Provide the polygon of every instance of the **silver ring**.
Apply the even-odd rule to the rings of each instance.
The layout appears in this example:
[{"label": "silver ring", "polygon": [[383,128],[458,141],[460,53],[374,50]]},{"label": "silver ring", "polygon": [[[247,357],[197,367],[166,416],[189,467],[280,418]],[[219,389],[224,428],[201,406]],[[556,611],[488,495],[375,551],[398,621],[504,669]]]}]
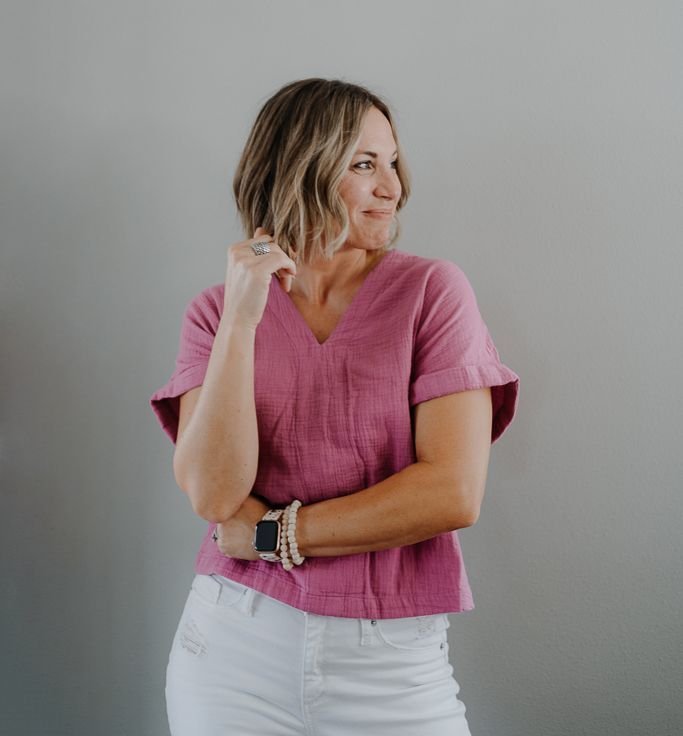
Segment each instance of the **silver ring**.
[{"label": "silver ring", "polygon": [[271,252],[270,246],[267,241],[264,241],[251,244],[251,247],[255,254],[256,255],[263,255]]}]

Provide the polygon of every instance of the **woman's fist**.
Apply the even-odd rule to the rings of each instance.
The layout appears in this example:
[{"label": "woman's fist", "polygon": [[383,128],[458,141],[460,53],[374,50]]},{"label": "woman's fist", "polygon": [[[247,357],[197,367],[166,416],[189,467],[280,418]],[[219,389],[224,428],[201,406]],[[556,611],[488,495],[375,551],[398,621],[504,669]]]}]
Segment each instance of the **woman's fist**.
[{"label": "woman's fist", "polygon": [[[292,279],[296,276],[296,263],[289,257],[263,228],[259,226],[256,230],[252,239],[231,245],[228,249],[224,299],[224,318],[255,329],[263,317],[273,273],[279,277],[281,287],[286,291],[290,291]],[[258,242],[267,242],[270,247],[270,252],[262,255],[256,255],[251,245]]]}]

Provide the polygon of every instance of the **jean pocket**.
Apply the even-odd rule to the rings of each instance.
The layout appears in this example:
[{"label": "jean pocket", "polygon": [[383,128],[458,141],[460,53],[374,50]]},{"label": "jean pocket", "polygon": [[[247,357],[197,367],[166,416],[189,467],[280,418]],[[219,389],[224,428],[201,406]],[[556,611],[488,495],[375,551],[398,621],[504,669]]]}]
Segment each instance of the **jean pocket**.
[{"label": "jean pocket", "polygon": [[450,622],[446,613],[442,613],[414,617],[387,619],[378,619],[375,629],[378,635],[385,645],[391,648],[403,650],[421,650],[436,647],[443,649],[447,640],[447,630],[450,626]]},{"label": "jean pocket", "polygon": [[213,573],[208,575],[202,574],[196,574],[191,585],[191,589],[194,596],[202,602],[212,606],[221,606],[230,607],[236,605],[247,591],[247,586],[219,575]]}]

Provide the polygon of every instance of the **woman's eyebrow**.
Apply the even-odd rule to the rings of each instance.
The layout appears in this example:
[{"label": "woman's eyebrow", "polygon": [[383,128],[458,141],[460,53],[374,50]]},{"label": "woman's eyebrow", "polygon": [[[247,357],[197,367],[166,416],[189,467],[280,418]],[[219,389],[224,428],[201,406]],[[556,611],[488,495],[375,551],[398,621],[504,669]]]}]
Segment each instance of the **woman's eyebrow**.
[{"label": "woman's eyebrow", "polygon": [[[376,158],[378,154],[374,152],[370,151],[358,151],[357,150],[356,155],[368,155],[374,158]],[[398,153],[396,149],[392,155],[392,156]]]}]

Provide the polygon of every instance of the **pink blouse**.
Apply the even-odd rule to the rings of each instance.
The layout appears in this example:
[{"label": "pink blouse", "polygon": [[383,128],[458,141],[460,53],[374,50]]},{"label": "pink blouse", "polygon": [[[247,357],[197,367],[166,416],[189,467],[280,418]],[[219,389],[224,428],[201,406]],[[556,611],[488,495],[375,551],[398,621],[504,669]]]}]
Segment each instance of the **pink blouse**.
[{"label": "pink blouse", "polygon": [[[320,344],[274,274],[266,307],[255,334],[254,390],[259,440],[259,466],[253,491],[279,508],[298,498],[304,505],[366,489],[416,461],[411,408],[422,401],[457,392],[491,386],[493,418],[491,443],[503,434],[516,412],[520,378],[502,362],[479,311],[474,291],[463,271],[449,260],[426,258],[391,248],[368,275],[329,337]],[[196,558],[195,573],[223,575],[301,610],[324,615],[360,618],[393,618],[472,610],[474,604],[456,530],[415,544],[378,551],[331,557],[310,557],[288,572],[278,563],[235,559],[222,555],[210,537],[215,525],[209,522]],[[204,289],[189,302],[183,317],[175,368],[168,381],[151,396],[150,404],[167,436],[176,443],[180,394],[202,384],[224,301],[224,283]]]}]

